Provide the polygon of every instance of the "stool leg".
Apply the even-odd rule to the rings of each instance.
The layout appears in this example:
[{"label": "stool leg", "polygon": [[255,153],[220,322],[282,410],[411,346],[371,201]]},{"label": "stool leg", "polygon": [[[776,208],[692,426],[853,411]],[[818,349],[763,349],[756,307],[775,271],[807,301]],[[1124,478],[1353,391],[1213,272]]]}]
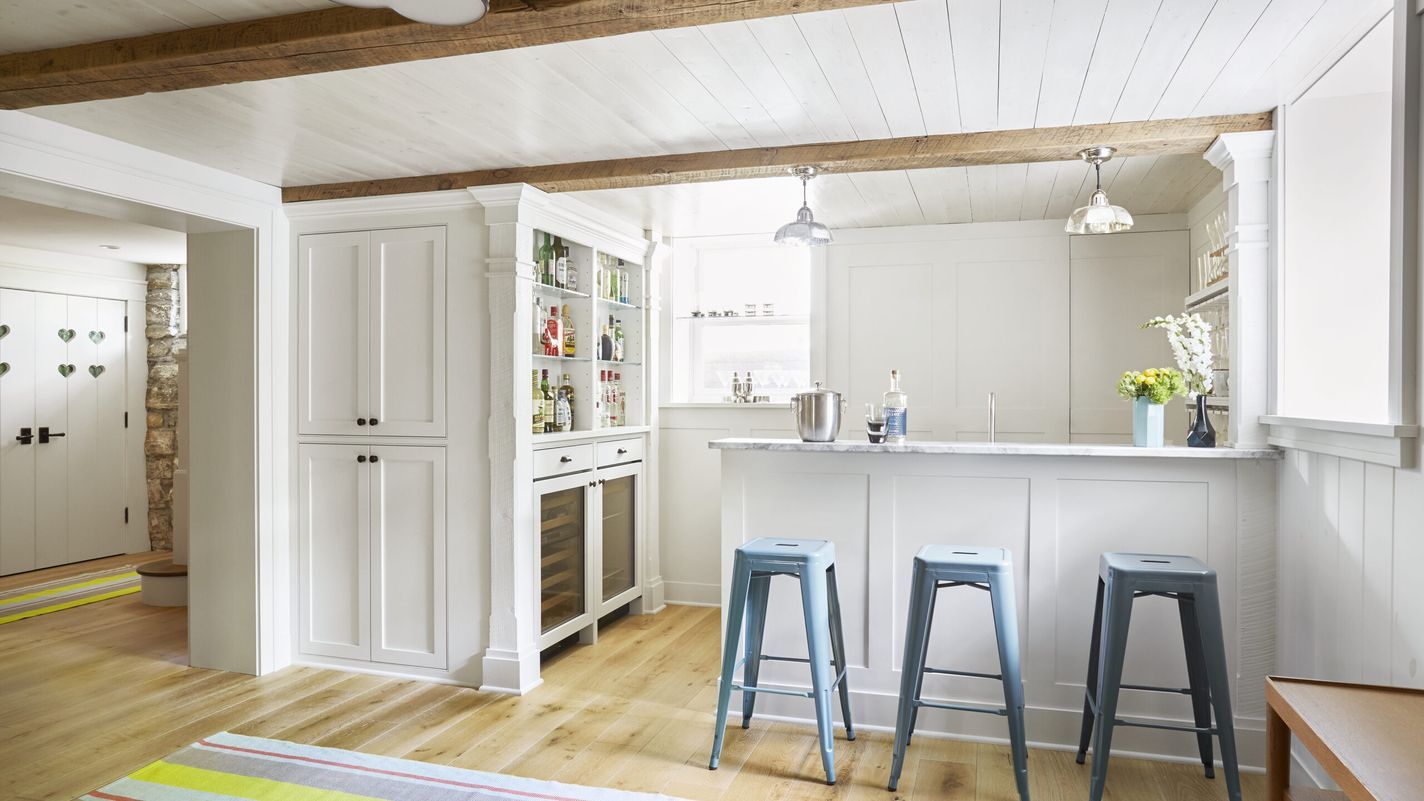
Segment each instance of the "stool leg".
[{"label": "stool leg", "polygon": [[1214,585],[1206,588],[1196,596],[1196,611],[1208,680],[1211,701],[1213,705],[1228,793],[1229,801],[1241,801],[1240,778],[1234,736],[1234,721],[1231,708],[1229,684],[1229,674],[1224,647],[1224,640],[1218,596]]},{"label": "stool leg", "polygon": [[915,683],[912,697],[913,703],[911,707],[909,727],[907,734],[907,746],[913,739],[913,734],[917,727],[919,712],[921,708],[919,702],[923,695],[923,687],[925,674],[924,669],[927,664],[927,657],[937,604],[938,585],[936,580],[932,579],[928,581],[929,604],[922,635],[918,640],[920,644],[919,667],[915,674]]},{"label": "stool leg", "polygon": [[1085,687],[1085,698],[1079,748],[1076,755],[1077,764],[1083,764],[1089,747],[1094,727],[1094,716],[1093,707],[1098,677],[1105,587],[1101,577],[1097,584],[1095,607],[1092,629],[1088,670]]},{"label": "stool leg", "polygon": [[754,573],[750,580],[746,618],[746,660],[744,668],[743,692],[742,729],[748,729],[752,718],[757,694],[752,688],[758,685],[764,631],[771,575],[758,575]]},{"label": "stool leg", "polygon": [[723,649],[715,729],[709,768],[715,770],[718,766],[722,749],[737,658],[737,649],[743,624],[751,572],[739,550],[734,557],[733,579],[728,601],[725,639]]},{"label": "stool leg", "polygon": [[929,577],[924,563],[917,558],[914,563],[903,653],[896,731],[888,789],[894,791],[897,787],[908,743],[919,682],[924,665],[925,652],[924,643],[928,638],[928,621],[934,598],[934,583]]},{"label": "stool leg", "polygon": [[1012,577],[991,575],[988,581],[990,590],[1011,744],[1012,756],[1020,801],[1030,801],[1027,761],[1028,757],[1024,716],[1025,707],[1018,638],[1018,619]]},{"label": "stool leg", "polygon": [[[1200,630],[1194,598],[1185,594],[1179,596],[1178,602],[1194,717],[1194,726],[1203,729],[1209,729],[1211,725],[1210,696]],[[1203,731],[1197,735],[1200,755],[1206,778],[1214,778],[1213,746],[1210,731]]]},{"label": "stool leg", "polygon": [[1089,801],[1101,801],[1107,770],[1122,674],[1133,600],[1133,590],[1131,582],[1116,580],[1109,582],[1105,589],[1106,603],[1099,660],[1100,671],[1095,696],[1098,705]]},{"label": "stool leg", "polygon": [[832,701],[834,689],[829,641],[829,621],[826,573],[819,571],[802,572],[800,578],[808,651],[822,760],[828,784],[835,784]]},{"label": "stool leg", "polygon": [[831,646],[835,667],[835,675],[840,678],[838,687],[843,718],[847,739],[851,741],[855,741],[855,733],[852,721],[848,681],[848,669],[846,662],[842,621],[834,565],[827,570],[827,583],[829,610]]}]

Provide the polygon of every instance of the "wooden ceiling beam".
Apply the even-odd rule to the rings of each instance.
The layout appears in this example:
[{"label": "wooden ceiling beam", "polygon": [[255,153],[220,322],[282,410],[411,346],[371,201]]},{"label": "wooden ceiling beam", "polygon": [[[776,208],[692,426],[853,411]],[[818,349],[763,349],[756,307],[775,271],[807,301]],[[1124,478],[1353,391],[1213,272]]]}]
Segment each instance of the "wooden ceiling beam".
[{"label": "wooden ceiling beam", "polygon": [[508,183],[527,183],[550,193],[729,180],[784,175],[794,166],[812,164],[830,172],[847,173],[947,167],[1067,161],[1076,159],[1078,151],[1091,145],[1116,147],[1118,157],[1176,154],[1202,154],[1221,134],[1272,129],[1271,111],[1252,114],[1011,130],[707,152],[539,166],[479,170],[435,175],[291,187],[283,189],[284,202],[296,202],[457,189]]},{"label": "wooden ceiling beam", "polygon": [[412,22],[390,11],[343,7],[16,54],[0,55],[0,108],[15,109],[107,99],[413,61],[597,38],[615,35],[885,3],[897,0],[552,0],[493,0],[487,17],[468,26],[435,26]]}]

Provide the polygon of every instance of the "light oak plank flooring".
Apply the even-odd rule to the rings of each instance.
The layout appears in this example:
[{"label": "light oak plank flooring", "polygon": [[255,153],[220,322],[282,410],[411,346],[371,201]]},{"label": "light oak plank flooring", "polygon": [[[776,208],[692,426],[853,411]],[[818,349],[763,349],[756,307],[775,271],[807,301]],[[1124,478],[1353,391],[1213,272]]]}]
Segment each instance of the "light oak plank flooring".
[{"label": "light oak plank flooring", "polygon": [[0,577],[0,592],[11,590],[71,577],[103,571],[128,565],[137,566],[152,562],[168,559],[172,556],[171,551],[152,551],[143,553],[111,556],[73,564],[64,565]]},{"label": "light oak plank flooring", "polygon": [[[484,694],[473,690],[296,666],[262,678],[187,668],[185,610],[144,607],[132,596],[0,626],[0,798],[33,801],[73,798],[211,733],[225,730],[572,783],[665,793],[691,800],[800,799],[1007,801],[1016,798],[1007,748],[926,737],[915,740],[897,794],[885,790],[892,737],[864,731],[856,742],[836,741],[839,785],[825,786],[811,727],[755,720],[750,731],[730,726],[720,770],[706,770],[715,698],[718,610],[673,606],[657,616],[625,618],[604,630],[597,646],[572,648],[546,664],[544,685],[524,699]],[[1207,781],[1193,767],[1115,758],[1106,797],[1118,801],[1201,801],[1226,798],[1223,781]],[[1087,796],[1087,768],[1074,765],[1071,754],[1036,750],[1031,757],[1032,790],[1036,801],[1076,801]],[[1262,776],[1245,776],[1248,800],[1264,798]]]}]

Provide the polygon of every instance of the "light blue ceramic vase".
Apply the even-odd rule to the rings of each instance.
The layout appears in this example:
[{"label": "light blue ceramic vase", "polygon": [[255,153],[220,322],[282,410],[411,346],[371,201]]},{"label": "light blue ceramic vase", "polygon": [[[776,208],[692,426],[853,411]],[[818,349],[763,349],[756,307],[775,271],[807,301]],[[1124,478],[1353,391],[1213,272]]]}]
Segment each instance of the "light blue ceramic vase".
[{"label": "light blue ceramic vase", "polygon": [[1164,447],[1164,405],[1153,403],[1145,397],[1134,398],[1133,417],[1133,445],[1139,447]]}]

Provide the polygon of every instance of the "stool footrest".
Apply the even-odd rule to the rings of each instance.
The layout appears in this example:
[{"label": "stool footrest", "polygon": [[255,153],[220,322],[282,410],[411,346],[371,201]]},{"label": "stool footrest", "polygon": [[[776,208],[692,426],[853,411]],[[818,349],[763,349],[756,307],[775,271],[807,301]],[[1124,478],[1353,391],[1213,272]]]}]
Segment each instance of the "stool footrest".
[{"label": "stool footrest", "polygon": [[938,581],[935,586],[936,590],[941,589],[966,586],[986,591],[990,591],[990,586],[986,583],[981,582],[961,581]]},{"label": "stool footrest", "polygon": [[1132,690],[1173,694],[1191,695],[1192,691],[1190,688],[1180,688],[1164,687],[1144,685],[1120,684],[1120,689],[1127,689]]},{"label": "stool footrest", "polygon": [[975,672],[925,667],[922,672],[928,674],[949,675],[976,678],[998,680],[1003,680],[1002,674],[991,674]]},{"label": "stool footrest", "polygon": [[1114,725],[1119,726],[1154,729],[1181,732],[1216,735],[1220,732],[1216,727],[1198,727],[1175,724],[1161,724],[1118,719],[1114,719]]},{"label": "stool footrest", "polygon": [[[755,686],[750,686],[740,683],[732,683],[732,689],[736,691],[758,693],[767,693],[805,698],[814,698],[814,690],[799,691],[776,688],[766,688]],[[846,670],[842,668],[828,689],[834,690],[846,679]],[[808,660],[800,659],[785,659],[784,661],[808,662]]]},{"label": "stool footrest", "polygon": [[917,706],[954,711],[968,712],[1001,716],[1007,716],[1007,709],[1002,708],[935,702],[917,699],[913,702]]},{"label": "stool footrest", "polygon": [[809,658],[802,658],[788,657],[769,655],[761,655],[759,660],[766,661],[791,662],[794,663],[811,664]]}]

